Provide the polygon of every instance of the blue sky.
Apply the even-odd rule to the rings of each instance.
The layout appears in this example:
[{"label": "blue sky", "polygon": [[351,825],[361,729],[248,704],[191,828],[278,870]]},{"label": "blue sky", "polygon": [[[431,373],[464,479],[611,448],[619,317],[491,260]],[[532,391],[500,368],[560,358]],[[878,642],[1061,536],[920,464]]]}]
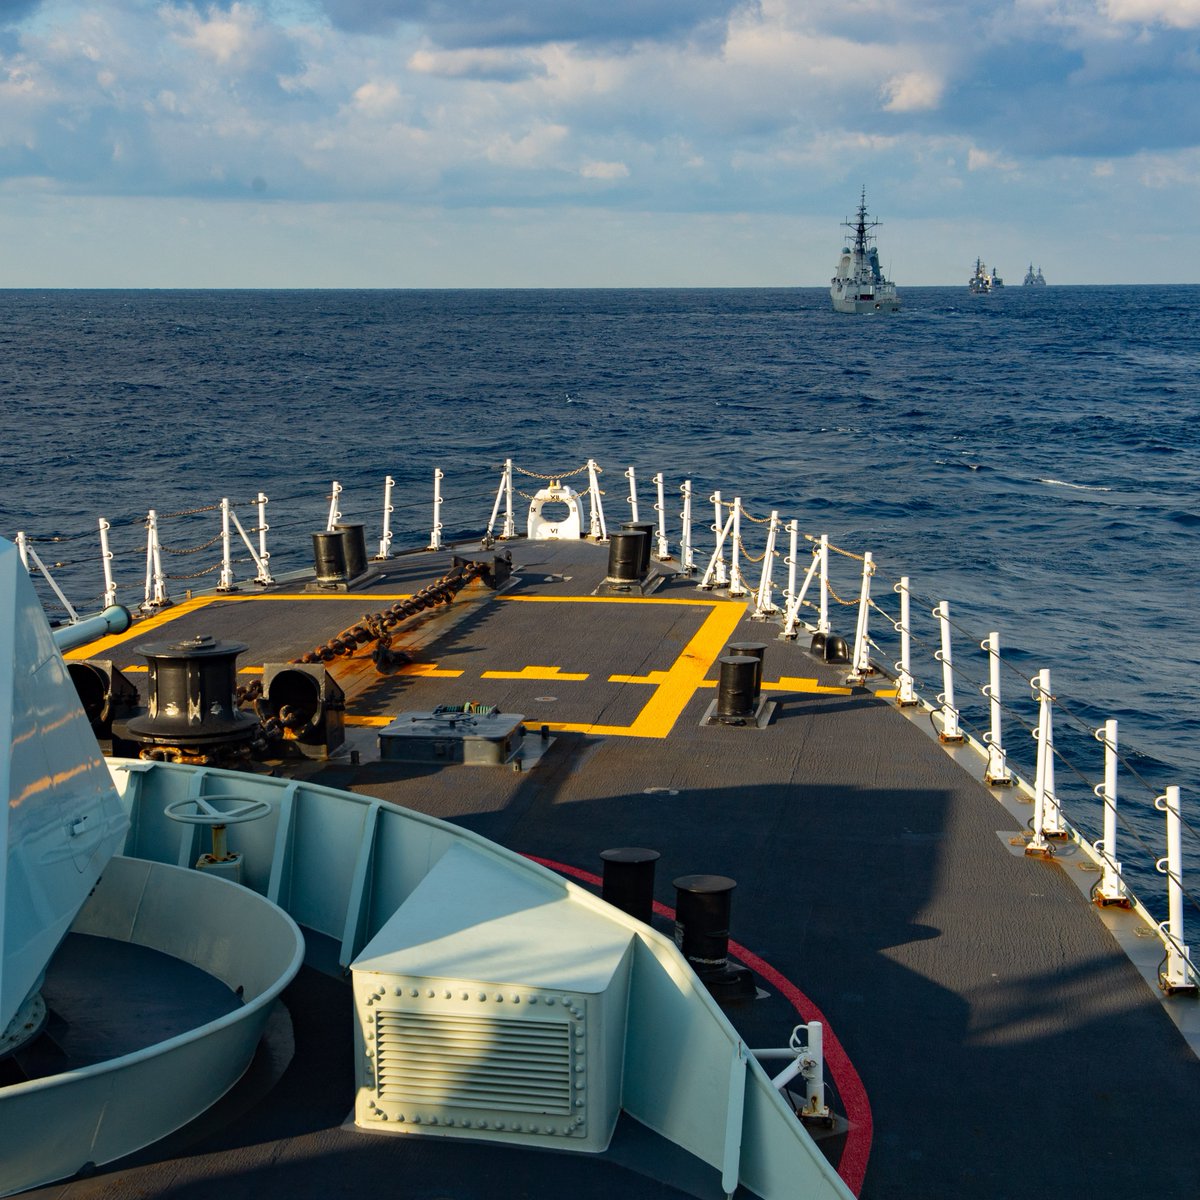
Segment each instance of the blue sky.
[{"label": "blue sky", "polygon": [[209,5],[156,0],[0,0],[0,283],[9,286],[687,286],[826,285],[861,187],[879,227],[881,260],[900,285],[964,284],[977,255],[1017,283],[1032,259],[1053,283],[1195,282],[1200,258],[1200,0],[820,0],[268,0]]}]

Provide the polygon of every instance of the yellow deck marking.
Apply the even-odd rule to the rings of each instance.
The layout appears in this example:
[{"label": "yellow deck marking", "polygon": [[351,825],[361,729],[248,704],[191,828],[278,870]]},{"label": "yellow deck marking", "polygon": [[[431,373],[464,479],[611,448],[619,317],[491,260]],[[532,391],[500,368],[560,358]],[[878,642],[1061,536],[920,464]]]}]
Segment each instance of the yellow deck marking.
[{"label": "yellow deck marking", "polygon": [[890,698],[894,699],[898,694],[898,688],[889,688],[887,689],[878,689],[874,690],[874,695],[883,698]]},{"label": "yellow deck marking", "polygon": [[483,671],[480,677],[484,679],[560,681],[586,681],[590,676],[586,673],[573,673],[563,672],[558,666],[539,666],[529,665],[518,671]]},{"label": "yellow deck marking", "polygon": [[364,600],[392,602],[412,598],[412,593],[385,594],[381,593],[350,593],[328,594],[290,593],[239,595],[224,593],[196,597],[177,603],[153,616],[137,620],[124,633],[106,636],[70,651],[63,657],[69,661],[96,657],[101,653],[214,603],[257,603],[287,600],[294,601]]},{"label": "yellow deck marking", "polygon": [[[630,726],[585,723],[537,721],[555,730],[606,735],[665,739],[698,688],[715,686],[705,678],[744,615],[746,603],[711,599],[581,596],[515,596],[496,596],[499,601],[526,603],[571,603],[630,604],[699,607],[710,609],[701,626],[667,671],[650,671],[644,676],[611,675],[610,680],[618,684],[651,685],[655,690]],[[91,658],[214,603],[235,604],[278,601],[345,600],[388,602],[410,598],[412,593],[396,594],[368,593],[289,593],[238,595],[225,593],[194,597],[137,622],[122,634],[110,635],[70,651],[65,657],[71,660]],[[484,672],[482,678],[557,681],[584,681],[590,676],[563,672],[559,667],[527,667],[519,672]],[[409,664],[399,673],[420,677],[458,678],[464,672],[440,669],[430,664]],[[376,727],[389,725],[394,718],[345,714],[345,724]],[[785,677],[779,684],[797,690],[850,691],[846,689],[823,689],[809,681],[795,681]],[[248,668],[238,673],[256,673],[258,668]]]},{"label": "yellow deck marking", "polygon": [[101,653],[169,623],[180,617],[199,610],[216,601],[226,600],[224,595],[194,598],[175,605],[151,617],[144,618],[133,623],[129,629],[119,634],[105,636],[95,641],[69,651],[63,658],[69,660],[80,660],[95,657]]},{"label": "yellow deck marking", "polygon": [[[814,678],[781,676],[776,682],[763,681],[761,685],[762,691],[796,691],[808,693],[839,695],[850,695],[854,690],[847,687],[822,685]],[[716,687],[719,681],[706,679],[699,685],[708,688]]]},{"label": "yellow deck marking", "polygon": [[666,680],[668,676],[667,671],[655,670],[643,675],[637,675],[615,674],[608,676],[608,681],[613,683],[658,685]]}]

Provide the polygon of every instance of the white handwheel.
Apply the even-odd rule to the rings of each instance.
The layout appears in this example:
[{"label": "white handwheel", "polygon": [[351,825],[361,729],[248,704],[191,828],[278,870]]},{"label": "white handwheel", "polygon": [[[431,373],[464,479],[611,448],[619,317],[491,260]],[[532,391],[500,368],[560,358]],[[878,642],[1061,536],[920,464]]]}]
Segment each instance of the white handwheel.
[{"label": "white handwheel", "polygon": [[[166,806],[163,811],[168,818],[182,823],[212,826],[233,824],[260,819],[273,811],[269,801],[233,796],[218,797],[196,797],[174,802]],[[229,808],[219,808],[215,802],[229,804]]]}]

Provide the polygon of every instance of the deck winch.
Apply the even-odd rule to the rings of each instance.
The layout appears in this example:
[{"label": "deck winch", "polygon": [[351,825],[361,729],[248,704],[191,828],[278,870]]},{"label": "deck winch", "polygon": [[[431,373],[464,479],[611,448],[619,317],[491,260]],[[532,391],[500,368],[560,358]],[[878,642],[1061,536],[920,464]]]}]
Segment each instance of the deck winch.
[{"label": "deck winch", "polygon": [[237,708],[236,659],[247,647],[242,643],[218,641],[208,634],[177,642],[145,646],[140,651],[149,661],[148,712],[123,723],[117,722],[117,731],[141,746],[140,757],[198,763],[208,763],[247,756],[261,728],[258,720]]}]

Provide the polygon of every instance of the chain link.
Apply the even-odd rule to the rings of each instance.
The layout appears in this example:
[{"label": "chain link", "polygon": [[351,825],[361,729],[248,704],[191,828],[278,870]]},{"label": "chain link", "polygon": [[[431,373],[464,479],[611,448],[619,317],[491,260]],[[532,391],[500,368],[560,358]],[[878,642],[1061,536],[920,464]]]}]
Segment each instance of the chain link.
[{"label": "chain link", "polygon": [[200,578],[213,572],[220,569],[224,563],[218,562],[203,570],[190,574],[183,575],[167,574],[163,577],[167,579],[175,581],[185,581]]},{"label": "chain link", "polygon": [[159,543],[159,548],[165,553],[177,556],[185,556],[197,553],[213,545],[223,537],[222,533],[218,533],[207,541],[194,547],[183,549],[179,549],[168,547]]},{"label": "chain link", "polygon": [[[586,462],[583,466],[568,471],[543,474],[525,469],[514,465],[512,470],[529,477],[549,481],[565,479],[584,473],[589,469]],[[599,474],[600,468],[596,467]]]}]

